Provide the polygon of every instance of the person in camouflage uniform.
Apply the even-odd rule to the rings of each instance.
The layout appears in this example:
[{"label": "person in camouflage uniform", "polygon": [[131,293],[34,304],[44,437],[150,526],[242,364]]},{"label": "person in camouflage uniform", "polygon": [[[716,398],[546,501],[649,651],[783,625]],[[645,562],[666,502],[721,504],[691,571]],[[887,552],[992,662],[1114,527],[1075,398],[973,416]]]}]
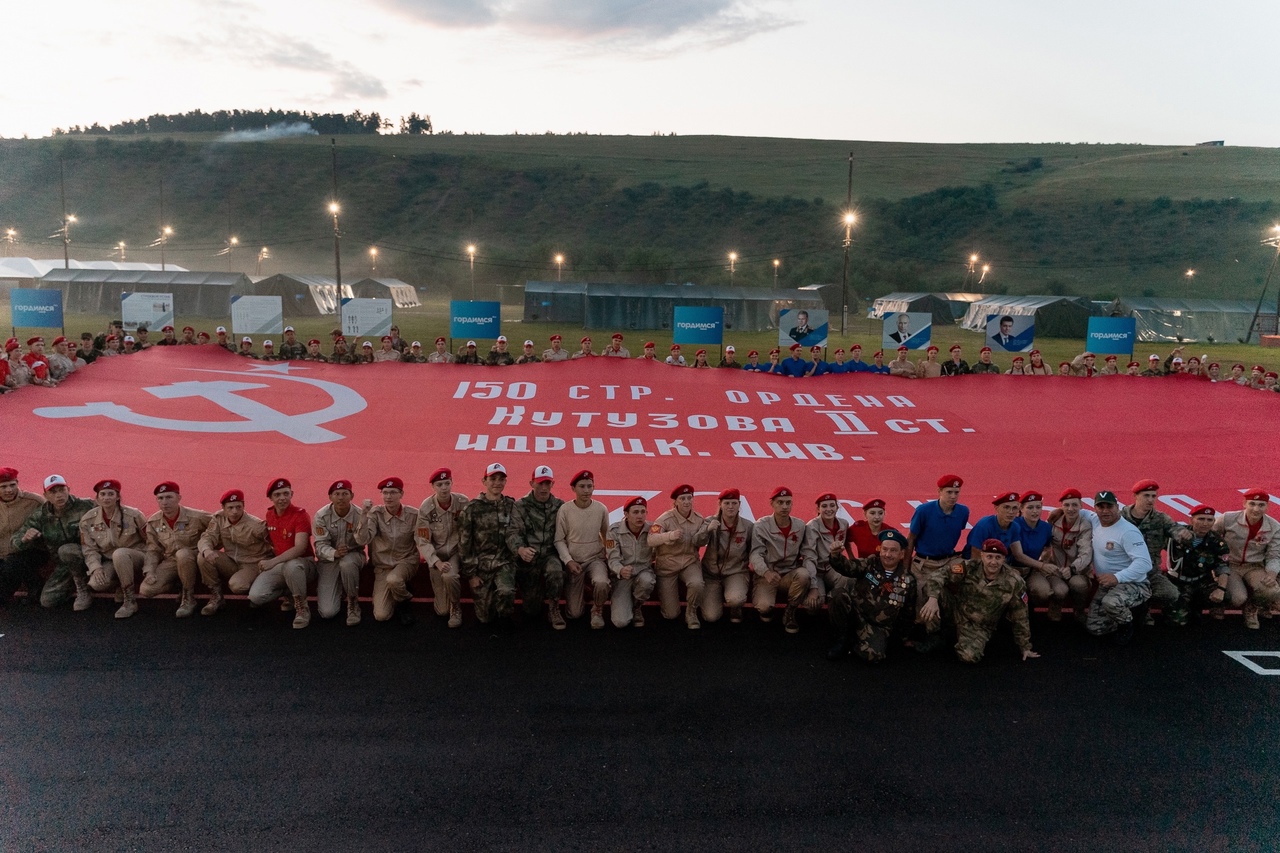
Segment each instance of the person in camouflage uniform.
[{"label": "person in camouflage uniform", "polygon": [[980,559],[954,563],[948,571],[928,579],[923,594],[928,598],[919,614],[932,634],[941,629],[944,611],[948,622],[954,623],[956,634],[955,650],[958,658],[967,663],[979,662],[1002,617],[1011,622],[1015,642],[1020,650],[1023,661],[1040,656],[1032,650],[1026,594],[1026,584],[1016,571],[1006,565],[1007,547],[997,539],[987,539],[981,545]]},{"label": "person in camouflage uniform", "polygon": [[535,616],[545,599],[549,624],[556,630],[564,630],[566,625],[560,606],[564,580],[564,569],[555,547],[555,538],[557,514],[564,501],[550,493],[555,481],[552,469],[546,465],[536,467],[530,482],[531,491],[515,503],[516,524],[512,532],[509,547],[516,556],[516,583],[527,617]]},{"label": "person in camouflage uniform", "polygon": [[[890,638],[905,639],[914,622],[916,602],[916,579],[902,561],[908,539],[896,530],[886,529],[877,534],[880,545],[876,555],[851,561],[843,554],[831,554],[831,568],[841,576],[832,586],[829,601],[829,617],[838,634],[837,643],[826,653],[829,660],[840,660],[853,651],[865,662],[877,663],[886,659]],[[856,647],[852,640],[853,635],[857,640]]]},{"label": "person in camouflage uniform", "polygon": [[[1121,517],[1138,528],[1146,544],[1151,557],[1152,567],[1148,575],[1148,582],[1151,588],[1150,603],[1159,606],[1162,612],[1167,612],[1174,607],[1181,594],[1179,589],[1161,569],[1161,554],[1169,540],[1176,537],[1182,542],[1189,538],[1190,533],[1185,525],[1175,523],[1170,516],[1154,508],[1159,488],[1155,480],[1143,479],[1133,486],[1134,503],[1121,509]],[[1154,624],[1148,616],[1147,624]]]},{"label": "person in camouflage uniform", "polygon": [[499,336],[496,341],[494,346],[485,357],[484,363],[491,366],[508,366],[515,363],[515,357],[508,349],[508,339],[504,336]]},{"label": "person in camouflage uniform", "polygon": [[95,502],[71,495],[64,477],[54,474],[44,480],[45,503],[41,504],[12,536],[10,543],[15,552],[42,547],[56,559],[54,571],[45,583],[40,595],[40,604],[46,608],[57,607],[66,603],[74,586],[74,611],[83,611],[90,608],[92,600],[81,543],[79,524],[84,514],[95,507]]},{"label": "person in camouflage uniform", "polygon": [[462,558],[461,570],[472,590],[474,609],[478,622],[488,623],[496,617],[500,619],[510,617],[514,611],[516,559],[510,548],[511,538],[518,528],[515,512],[515,500],[503,494],[507,478],[505,468],[498,462],[487,467],[483,481],[485,491],[467,504],[460,519],[460,551]]},{"label": "person in camouflage uniform", "polygon": [[1191,612],[1198,616],[1202,606],[1209,606],[1217,619],[1221,619],[1227,584],[1229,547],[1221,537],[1212,531],[1217,512],[1207,505],[1198,505],[1189,512],[1192,519],[1191,538],[1183,542],[1176,536],[1168,541],[1169,565],[1168,578],[1180,592],[1179,597],[1167,613],[1168,622],[1180,626],[1186,625]]}]

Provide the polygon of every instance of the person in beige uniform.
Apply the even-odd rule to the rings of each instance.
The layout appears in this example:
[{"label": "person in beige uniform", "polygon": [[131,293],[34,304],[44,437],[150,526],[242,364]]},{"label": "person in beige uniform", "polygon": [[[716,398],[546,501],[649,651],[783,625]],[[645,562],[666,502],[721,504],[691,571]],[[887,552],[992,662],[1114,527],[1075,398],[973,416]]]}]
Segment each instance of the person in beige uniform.
[{"label": "person in beige uniform", "polygon": [[545,362],[555,362],[570,360],[570,354],[567,350],[563,349],[562,342],[562,336],[558,334],[554,334],[549,338],[550,348],[544,351],[541,359]]},{"label": "person in beige uniform", "polygon": [[908,360],[909,349],[906,345],[902,345],[897,348],[897,355],[895,359],[889,362],[890,375],[905,378],[913,379],[917,377],[917,365]]},{"label": "person in beige uniform", "polygon": [[[220,499],[222,509],[213,514],[198,544],[198,563],[204,584],[211,590],[211,597],[200,613],[209,617],[218,612],[223,603],[222,581],[226,580],[228,589],[235,594],[248,594],[254,582],[262,571],[260,562],[273,556],[266,524],[263,520],[245,512],[245,495],[242,490],[232,489],[224,493]],[[195,610],[194,595],[188,596],[185,586],[183,600],[176,615],[180,617],[190,616]]]},{"label": "person in beige uniform", "polygon": [[753,523],[740,515],[741,497],[738,489],[726,489],[718,495],[719,510],[716,518],[720,527],[711,534],[702,559],[704,589],[701,604],[701,618],[709,622],[716,622],[721,618],[724,608],[728,607],[730,623],[742,622],[742,609],[748,597],[750,582],[748,563]]},{"label": "person in beige uniform", "polygon": [[609,570],[614,579],[611,594],[611,620],[616,628],[625,628],[629,624],[635,627],[644,627],[643,604],[651,597],[656,581],[653,566],[653,551],[649,543],[650,527],[647,520],[647,501],[642,497],[632,497],[624,506],[624,518],[609,528],[607,553]]},{"label": "person in beige uniform", "polygon": [[756,522],[753,528],[749,565],[755,576],[753,602],[762,622],[770,622],[779,589],[786,590],[787,604],[784,616],[784,627],[787,633],[797,633],[799,629],[796,614],[800,606],[816,610],[821,600],[816,584],[816,552],[807,528],[791,515],[793,494],[789,488],[777,487],[770,496],[772,514]]},{"label": "person in beige uniform", "polygon": [[330,485],[328,492],[330,503],[318,511],[313,518],[313,544],[317,565],[317,610],[321,619],[330,619],[341,613],[344,595],[346,603],[346,626],[351,627],[359,624],[362,618],[358,597],[360,573],[366,561],[365,549],[357,542],[354,533],[359,514],[352,505],[354,495],[351,480],[338,480]]},{"label": "person in beige uniform", "polygon": [[[694,487],[683,483],[670,493],[674,506],[659,516],[651,529],[650,544],[654,546],[654,561],[661,612],[664,618],[671,620],[680,616],[679,583],[684,583],[686,591],[685,621],[688,628],[695,630],[701,627],[698,613],[705,587],[702,572],[699,550],[720,527],[716,519],[706,519],[693,509]],[[661,542],[656,534],[676,534]]]},{"label": "person in beige uniform", "polygon": [[19,472],[12,467],[2,467],[0,471],[0,606],[6,605],[20,586],[26,586],[28,602],[37,597],[41,586],[39,570],[48,559],[48,554],[38,549],[16,550],[10,539],[25,523],[30,516],[45,502],[43,496],[21,489],[18,482]]},{"label": "person in beige uniform", "polygon": [[592,589],[591,628],[596,629],[604,628],[603,607],[610,594],[610,585],[605,543],[608,533],[608,511],[601,502],[593,500],[594,476],[588,469],[577,473],[570,481],[576,498],[562,505],[557,513],[555,545],[561,560],[568,571],[565,588],[567,616],[571,619],[579,618],[584,613],[584,589],[586,580],[590,578]]},{"label": "person in beige uniform", "polygon": [[926,350],[926,358],[918,361],[916,367],[916,378],[939,378],[942,374],[942,366],[937,359],[939,352],[939,348],[931,344]]},{"label": "person in beige uniform", "polygon": [[839,504],[837,496],[832,493],[824,493],[816,499],[817,516],[806,523],[815,550],[816,570],[816,585],[819,591],[819,596],[824,599],[843,576],[832,567],[831,557],[845,551],[847,547],[849,524],[838,516]]},{"label": "person in beige uniform", "polygon": [[118,579],[123,601],[114,618],[121,619],[131,617],[137,612],[136,593],[136,575],[144,566],[147,522],[140,510],[120,504],[121,483],[107,478],[94,486],[96,506],[83,516],[80,523],[81,550],[84,555],[90,588],[100,593],[115,588]]},{"label": "person in beige uniform", "polygon": [[196,585],[198,576],[198,543],[212,519],[209,513],[184,507],[181,502],[180,488],[174,481],[164,481],[152,489],[159,509],[146,520],[146,548],[143,569],[144,577],[138,588],[138,596],[149,597],[163,593],[170,587],[176,578],[180,583],[181,593],[178,610],[186,617],[194,613]]},{"label": "person in beige uniform", "polygon": [[[1093,554],[1092,543],[1092,524],[1081,514],[1082,496],[1079,490],[1072,488],[1064,491],[1059,498],[1060,516],[1049,519],[1053,527],[1051,545],[1051,562],[1061,568],[1068,587],[1068,597],[1077,621],[1084,622],[1090,598]],[[1055,621],[1061,618],[1060,607],[1056,615],[1051,604],[1047,618]]]},{"label": "person in beige uniform", "polygon": [[468,500],[467,496],[452,492],[452,471],[448,468],[439,468],[430,475],[429,482],[435,492],[419,506],[415,540],[419,555],[428,568],[434,599],[434,608],[437,616],[448,616],[448,628],[459,628],[463,624],[460,601],[461,585],[461,561],[459,553],[460,536],[458,521]]},{"label": "person in beige uniform", "polygon": [[1227,589],[1229,606],[1241,608],[1246,628],[1255,629],[1259,627],[1259,612],[1280,603],[1280,586],[1277,582],[1277,575],[1280,571],[1280,522],[1267,515],[1270,496],[1265,490],[1254,488],[1245,493],[1243,511],[1226,512],[1214,522],[1213,531],[1221,536],[1229,547]]},{"label": "person in beige uniform", "polygon": [[373,609],[375,621],[387,622],[397,613],[401,625],[409,626],[415,622],[411,607],[412,592],[408,586],[419,570],[419,554],[415,540],[418,524],[418,511],[402,503],[404,488],[402,478],[390,477],[378,483],[383,505],[374,507],[371,499],[364,499],[362,513],[355,532],[357,544],[368,546],[374,572]]}]

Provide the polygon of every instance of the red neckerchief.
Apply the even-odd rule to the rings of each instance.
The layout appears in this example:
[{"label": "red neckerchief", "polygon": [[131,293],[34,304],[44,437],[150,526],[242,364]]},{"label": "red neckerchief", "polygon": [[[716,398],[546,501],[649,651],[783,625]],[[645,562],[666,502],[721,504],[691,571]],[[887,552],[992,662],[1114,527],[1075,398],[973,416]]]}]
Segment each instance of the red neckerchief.
[{"label": "red neckerchief", "polygon": [[1247,551],[1250,544],[1260,531],[1263,521],[1261,517],[1256,524],[1248,523],[1242,514],[1241,519],[1248,532],[1246,539],[1241,551],[1241,563],[1247,562]]},{"label": "red neckerchief", "polygon": [[175,527],[177,521],[180,515],[181,509],[178,514],[176,514],[171,520],[169,517],[161,515],[165,522],[171,530]]},{"label": "red neckerchief", "polygon": [[840,526],[839,519],[836,517],[834,526],[828,526],[824,520],[823,525],[827,532],[833,536],[833,538],[840,533]]}]

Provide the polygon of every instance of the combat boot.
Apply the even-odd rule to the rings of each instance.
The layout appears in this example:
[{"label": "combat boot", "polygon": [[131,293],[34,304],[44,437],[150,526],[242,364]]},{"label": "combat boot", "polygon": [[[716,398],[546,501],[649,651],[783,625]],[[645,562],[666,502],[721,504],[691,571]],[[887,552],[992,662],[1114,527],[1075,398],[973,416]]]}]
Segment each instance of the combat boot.
[{"label": "combat boot", "polygon": [[1252,630],[1256,630],[1260,628],[1259,614],[1258,613],[1259,609],[1257,605],[1247,601],[1242,607],[1242,615],[1244,623],[1244,628]]},{"label": "combat boot", "polygon": [[687,628],[691,630],[697,630],[701,628],[701,624],[698,616],[697,607],[693,606],[686,606],[686,620]]},{"label": "combat boot", "polygon": [[547,605],[549,623],[554,630],[566,630],[566,623],[562,613],[560,605],[558,601],[550,601]]},{"label": "combat boot", "polygon": [[799,628],[797,620],[796,607],[789,605],[785,608],[783,623],[785,631],[790,634],[794,634],[799,632]]},{"label": "combat boot", "polygon": [[357,596],[347,596],[347,607],[346,626],[351,627],[357,625],[361,622],[362,616],[361,610]]},{"label": "combat boot", "polygon": [[592,629],[603,629],[605,626],[605,621],[603,615],[603,609],[601,605],[592,605],[590,619],[590,624]]},{"label": "combat boot", "polygon": [[729,608],[729,619],[730,623],[737,624],[741,623],[743,621],[742,608],[741,606],[737,606]]},{"label": "combat boot", "polygon": [[463,619],[460,603],[454,601],[449,608],[449,614],[447,624],[449,628],[457,628],[461,627]]},{"label": "combat boot", "polygon": [[201,611],[201,616],[211,616],[217,613],[224,603],[223,593],[221,584],[217,584],[212,588],[211,595],[208,601]]},{"label": "combat boot", "polygon": [[306,628],[309,624],[311,619],[311,610],[308,602],[305,596],[293,596],[293,604],[296,615],[291,626],[296,629]]},{"label": "combat boot", "polygon": [[192,616],[196,610],[196,601],[194,591],[184,588],[180,595],[179,607],[175,612],[175,618],[184,618]]},{"label": "combat boot", "polygon": [[117,587],[114,593],[114,599],[115,603],[120,604],[124,603],[124,593],[123,588]]},{"label": "combat boot", "polygon": [[759,618],[762,623],[768,623],[772,621],[774,608],[771,606],[757,610]]},{"label": "combat boot", "polygon": [[645,622],[643,612],[643,601],[633,601],[633,616],[632,623],[633,627],[640,628],[644,627]]},{"label": "combat boot", "polygon": [[73,578],[76,592],[73,606],[73,610],[77,612],[88,610],[92,605],[92,595],[86,579],[77,578]]},{"label": "combat boot", "polygon": [[123,589],[123,602],[120,608],[115,612],[115,619],[122,619],[131,617],[137,613],[136,593],[133,588]]}]

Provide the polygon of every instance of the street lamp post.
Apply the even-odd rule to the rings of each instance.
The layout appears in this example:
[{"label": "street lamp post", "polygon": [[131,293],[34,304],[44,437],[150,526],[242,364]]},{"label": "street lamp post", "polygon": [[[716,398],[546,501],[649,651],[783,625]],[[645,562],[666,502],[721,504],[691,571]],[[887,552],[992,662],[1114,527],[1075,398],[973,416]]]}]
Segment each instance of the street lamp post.
[{"label": "street lamp post", "polygon": [[774,289],[776,290],[778,286],[778,280],[780,263],[780,259],[773,259],[773,281]]},{"label": "street lamp post", "polygon": [[563,264],[565,259],[563,254],[555,254],[554,261],[557,266],[557,281],[561,281]]},{"label": "street lamp post", "polygon": [[728,253],[730,277],[730,283],[732,287],[734,278],[736,263],[739,255],[735,252]]},{"label": "street lamp post", "polygon": [[18,232],[13,228],[7,228],[5,232],[5,257],[9,257],[12,251],[12,247],[17,241]]},{"label": "street lamp post", "polygon": [[78,221],[75,215],[64,215],[63,227],[60,229],[60,233],[64,248],[64,268],[69,269],[69,250],[70,238],[69,234],[70,226]]},{"label": "street lamp post", "polygon": [[969,256],[964,280],[962,284],[962,288],[967,289],[976,271],[976,267],[979,260],[979,255],[975,253]]},{"label": "street lamp post", "polygon": [[225,254],[227,258],[227,266],[228,272],[232,272],[232,256],[233,250],[239,243],[238,237],[231,235],[224,241],[225,249],[219,254]]},{"label": "street lamp post", "polygon": [[[1268,270],[1252,320],[1243,343],[1248,344],[1251,339],[1253,330],[1259,325],[1259,317],[1264,299],[1272,276],[1280,260],[1280,225],[1275,225],[1272,230],[1272,235],[1262,240],[1262,244],[1276,248],[1276,253]],[[1280,335],[1280,293],[1278,293],[1276,311],[1276,326],[1275,333]],[[1263,332],[1259,327],[1260,338]]]},{"label": "street lamp post", "polygon": [[125,252],[126,254],[126,243],[123,241],[119,241],[116,245],[116,250],[119,254],[119,258],[120,262],[124,262],[126,259]]},{"label": "street lamp post", "polygon": [[334,243],[335,273],[335,283],[338,289],[339,295],[341,294],[341,272],[340,249],[340,235],[339,218],[340,206],[335,200],[330,202],[328,209],[332,216]]},{"label": "street lamp post", "polygon": [[849,258],[851,243],[851,230],[856,220],[856,215],[851,211],[847,211],[844,215],[845,233],[843,241],[842,291],[841,335],[845,336],[847,332],[848,310],[848,280]]},{"label": "street lamp post", "polygon": [[371,272],[377,272],[377,262],[378,250],[376,246],[368,248],[371,264]]},{"label": "street lamp post", "polygon": [[157,242],[160,248],[161,254],[161,265],[162,271],[166,271],[166,264],[165,251],[169,237],[173,235],[173,229],[169,226],[162,226],[160,236]]},{"label": "street lamp post", "polygon": [[475,301],[475,288],[474,265],[474,260],[476,252],[476,245],[470,244],[465,248],[469,257],[470,280],[471,294],[471,301]]},{"label": "street lamp post", "polygon": [[261,275],[261,271],[262,261],[271,257],[268,247],[264,246],[259,251],[257,255],[256,272],[257,275]]},{"label": "street lamp post", "polygon": [[991,268],[989,264],[984,264],[982,267],[981,274],[978,281],[978,285],[981,285],[985,280],[986,275],[987,275]]}]

